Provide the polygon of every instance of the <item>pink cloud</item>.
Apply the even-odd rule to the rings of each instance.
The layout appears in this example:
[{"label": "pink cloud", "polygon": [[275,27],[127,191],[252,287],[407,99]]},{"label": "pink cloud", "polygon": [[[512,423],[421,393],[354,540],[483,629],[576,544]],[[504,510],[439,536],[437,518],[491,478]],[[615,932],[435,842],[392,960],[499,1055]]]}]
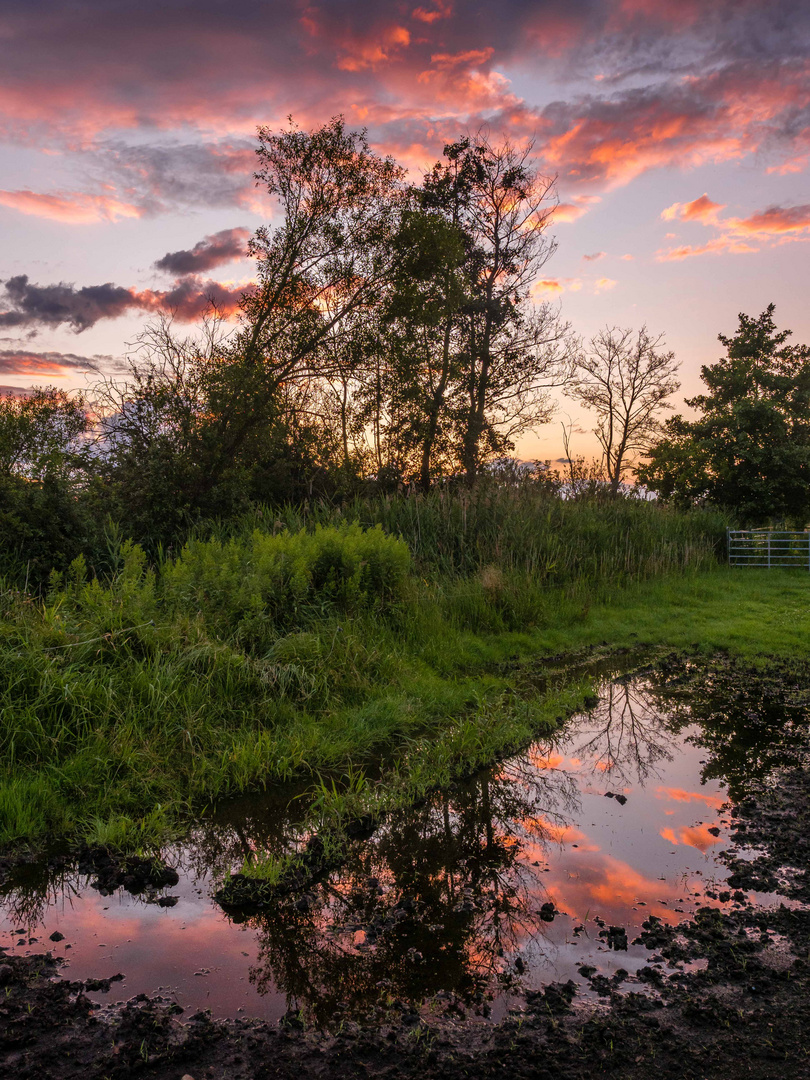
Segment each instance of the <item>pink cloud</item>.
[{"label": "pink cloud", "polygon": [[677,202],[666,208],[661,214],[662,220],[673,220],[677,218],[686,221],[698,221],[704,223],[717,224],[719,213],[726,208],[725,204],[714,203],[705,192],[702,196],[688,203],[681,203]]},{"label": "pink cloud", "polygon": [[684,245],[664,250],[659,250],[656,254],[656,261],[662,262],[669,261],[680,261],[687,258],[710,254],[730,254],[753,253],[760,250],[742,241],[736,240],[728,236],[720,236],[701,245]]},{"label": "pink cloud", "polygon": [[102,221],[115,221],[125,218],[136,218],[142,216],[142,211],[136,206],[108,196],[79,193],[59,193],[55,194],[39,193],[25,190],[15,191],[0,190],[0,204],[25,214],[71,224],[93,224]]},{"label": "pink cloud", "polygon": [[777,237],[793,234],[807,233],[810,229],[810,203],[791,207],[774,206],[744,219],[733,219],[727,223],[736,234],[742,234],[767,237]]}]

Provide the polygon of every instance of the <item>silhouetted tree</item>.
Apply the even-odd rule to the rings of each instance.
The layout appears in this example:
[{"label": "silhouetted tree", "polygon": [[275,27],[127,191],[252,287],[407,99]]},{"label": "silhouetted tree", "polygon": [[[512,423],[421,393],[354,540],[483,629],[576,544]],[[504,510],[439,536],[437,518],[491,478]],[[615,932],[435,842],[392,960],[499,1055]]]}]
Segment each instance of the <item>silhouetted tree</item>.
[{"label": "silhouetted tree", "polygon": [[717,363],[703,367],[700,373],[708,391],[686,401],[699,415],[693,422],[676,415],[667,422],[664,436],[650,451],[649,462],[640,469],[638,477],[665,497],[687,502],[705,500],[730,509],[751,522],[790,517],[804,523],[810,510],[810,346],[784,344],[792,331],[776,331],[773,303],[756,318],[740,313],[737,333],[732,337],[718,336],[727,353]]},{"label": "silhouetted tree", "polygon": [[597,414],[598,422],[594,430],[600,446],[611,492],[615,494],[635,455],[646,450],[661,427],[661,412],[669,408],[668,399],[681,386],[675,376],[677,365],[673,352],[661,350],[662,336],[653,338],[644,326],[638,331],[613,327],[602,330],[591,339],[588,350],[577,356],[569,395]]}]

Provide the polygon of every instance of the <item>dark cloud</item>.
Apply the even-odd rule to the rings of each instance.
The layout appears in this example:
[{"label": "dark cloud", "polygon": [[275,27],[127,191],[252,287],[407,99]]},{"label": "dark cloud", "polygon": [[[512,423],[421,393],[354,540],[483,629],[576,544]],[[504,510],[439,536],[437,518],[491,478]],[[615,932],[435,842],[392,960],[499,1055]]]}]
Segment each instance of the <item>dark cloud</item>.
[{"label": "dark cloud", "polygon": [[177,282],[173,289],[158,293],[149,292],[152,302],[149,306],[169,311],[180,321],[194,321],[211,312],[214,307],[222,317],[232,317],[239,309],[244,293],[252,291],[252,286],[240,285],[232,288],[210,279],[202,279],[198,277],[189,277]]},{"label": "dark cloud", "polygon": [[[6,192],[6,205],[79,222],[148,215],[184,207],[257,206],[252,135],[257,123],[279,124],[290,112],[307,128],[342,110],[351,126],[368,126],[373,143],[415,166],[427,165],[458,132],[487,122],[493,134],[535,135],[548,170],[572,182],[595,186],[623,182],[648,169],[731,160],[763,152],[774,166],[797,168],[810,149],[810,6],[787,0],[568,0],[505,0],[386,5],[374,0],[344,0],[340,3],[274,4],[253,0],[226,7],[218,0],[199,0],[193,9],[156,0],[87,0],[77,8],[66,0],[4,0],[0,53],[0,110],[8,136],[81,154],[82,165],[92,177],[96,193]],[[552,105],[522,100],[509,83],[510,73],[535,71],[557,87]]]},{"label": "dark cloud", "polygon": [[207,236],[192,248],[168,253],[154,263],[156,269],[170,273],[176,276],[201,273],[235,260],[245,257],[247,241],[251,234],[249,229],[238,227]]},{"label": "dark cloud", "polygon": [[[255,0],[225,7],[220,0],[199,0],[193,9],[156,0],[134,3],[88,0],[77,9],[65,0],[4,0],[4,32],[0,39],[0,107],[17,133],[43,124],[55,132],[97,133],[137,128],[167,130],[189,124],[206,131],[231,130],[247,134],[256,122],[277,122],[290,111],[308,121],[325,119],[328,112],[353,110],[383,139],[386,124],[417,116],[432,125],[447,117],[476,117],[497,107],[494,100],[505,91],[491,76],[514,66],[542,65],[543,75],[573,85],[630,78],[655,83],[673,74],[699,76],[742,61],[760,67],[807,59],[810,7],[786,0],[614,0],[500,0],[463,0],[437,6],[385,5],[373,0],[346,0],[339,4],[271,4]],[[138,156],[164,187],[196,188],[191,170],[174,179],[165,162],[182,159],[182,147],[125,147],[108,143],[105,150],[135,175]],[[121,42],[126,41],[126,63],[101,59],[120,55]]]},{"label": "dark cloud", "polygon": [[163,291],[127,289],[110,283],[79,288],[65,283],[43,286],[31,283],[27,275],[20,275],[7,280],[4,285],[5,296],[0,296],[0,304],[6,303],[6,310],[0,310],[0,327],[54,327],[66,325],[78,333],[91,327],[102,319],[113,319],[134,310],[149,311],[166,310],[182,321],[193,321],[208,312],[213,304],[223,316],[228,317],[236,313],[246,286],[231,288],[209,279],[191,276],[177,282],[173,288]]},{"label": "dark cloud", "polygon": [[92,326],[101,319],[118,317],[129,310],[141,306],[135,292],[110,283],[79,288],[64,283],[42,286],[31,283],[27,275],[18,275],[7,280],[4,284],[5,296],[1,298],[8,306],[5,311],[0,311],[0,327],[45,326],[70,325],[77,333]]}]

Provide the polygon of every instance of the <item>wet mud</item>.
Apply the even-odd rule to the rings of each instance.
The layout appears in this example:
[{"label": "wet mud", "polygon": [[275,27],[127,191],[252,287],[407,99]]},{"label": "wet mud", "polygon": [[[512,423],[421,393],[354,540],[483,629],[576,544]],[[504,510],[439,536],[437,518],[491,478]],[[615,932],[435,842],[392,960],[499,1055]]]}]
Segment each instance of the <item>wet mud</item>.
[{"label": "wet mud", "polygon": [[[126,993],[122,970],[76,978],[67,939],[29,938],[34,919],[19,906],[43,896],[21,883],[40,881],[44,868],[6,863],[3,889],[21,920],[0,954],[0,1074],[18,1077],[410,1077],[606,1077],[765,1078],[810,1076],[810,940],[808,815],[810,806],[809,676],[798,667],[774,663],[755,673],[721,657],[708,664],[671,656],[628,677],[607,678],[592,713],[574,720],[562,744],[538,747],[415,810],[407,821],[357,840],[346,865],[260,912],[230,912],[235,932],[254,934],[253,987],[265,979],[284,1011],[278,1019],[214,1018],[215,1013],[181,1005],[177,993]],[[139,861],[117,866],[103,852],[86,852],[82,872],[101,900],[125,889],[150,913],[178,892],[177,869]],[[232,860],[231,831],[213,827],[198,840],[208,866]],[[700,786],[678,786],[675,769],[692,754],[700,766]],[[277,843],[293,842],[295,827],[274,815]],[[76,874],[51,856],[51,875]],[[658,802],[671,825],[652,822]],[[182,902],[160,910],[169,919],[182,910]],[[652,856],[660,852],[646,877],[638,871]]]}]

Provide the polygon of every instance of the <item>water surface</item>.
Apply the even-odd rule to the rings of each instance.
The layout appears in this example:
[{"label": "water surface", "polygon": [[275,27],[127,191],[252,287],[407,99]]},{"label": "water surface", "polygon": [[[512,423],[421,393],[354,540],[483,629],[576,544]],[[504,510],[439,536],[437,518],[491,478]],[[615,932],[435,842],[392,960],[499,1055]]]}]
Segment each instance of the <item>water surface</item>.
[{"label": "water surface", "polygon": [[[583,964],[609,977],[624,972],[628,979],[652,958],[644,946],[632,944],[651,915],[671,924],[687,918],[699,905],[741,902],[724,885],[727,872],[717,856],[729,841],[728,777],[736,784],[756,766],[739,749],[739,732],[721,742],[649,677],[605,679],[595,709],[574,717],[556,738],[537,742],[525,752],[383,825],[370,839],[355,843],[345,864],[303,897],[258,915],[229,917],[211,898],[223,874],[257,849],[280,850],[299,839],[300,799],[243,799],[202,823],[189,842],[168,854],[180,878],[173,887],[133,896],[122,888],[104,896],[87,875],[30,867],[5,884],[0,913],[0,942],[21,953],[41,951],[44,944],[67,959],[66,978],[126,976],[98,1001],[163,991],[189,1012],[208,1007],[217,1016],[251,1015],[276,1020],[292,1007],[319,1023],[372,1014],[395,1000],[416,1007],[437,993],[466,1010],[497,1017],[516,1000],[517,991],[571,978],[587,990]],[[159,907],[160,896],[177,898],[173,907]],[[58,944],[47,940],[55,930],[65,936]]]}]

